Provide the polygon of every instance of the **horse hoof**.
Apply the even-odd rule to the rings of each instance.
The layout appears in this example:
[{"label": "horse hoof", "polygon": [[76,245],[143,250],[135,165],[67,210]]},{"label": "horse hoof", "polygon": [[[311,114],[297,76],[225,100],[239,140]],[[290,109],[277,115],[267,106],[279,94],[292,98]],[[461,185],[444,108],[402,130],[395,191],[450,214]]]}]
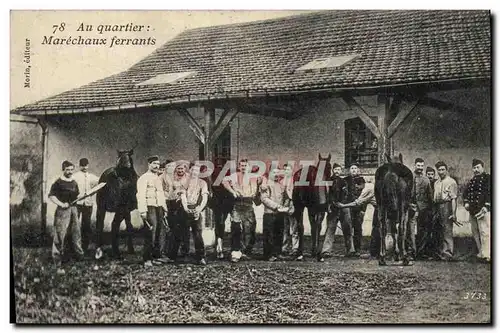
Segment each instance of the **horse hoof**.
[{"label": "horse hoof", "polygon": [[95,259],[98,260],[102,258],[103,256],[103,252],[101,248],[97,248],[96,251],[95,255]]},{"label": "horse hoof", "polygon": [[379,266],[386,266],[387,264],[385,260],[379,260]]},{"label": "horse hoof", "polygon": [[413,262],[408,260],[409,259],[404,259],[403,261],[403,265],[406,266],[413,266],[414,263]]}]

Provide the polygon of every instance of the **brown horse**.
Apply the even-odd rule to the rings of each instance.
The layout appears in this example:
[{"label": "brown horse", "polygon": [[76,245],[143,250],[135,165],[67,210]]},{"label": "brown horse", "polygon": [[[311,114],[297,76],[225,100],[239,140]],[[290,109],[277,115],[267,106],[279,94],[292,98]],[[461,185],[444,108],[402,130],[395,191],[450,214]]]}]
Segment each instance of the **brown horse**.
[{"label": "brown horse", "polygon": [[379,265],[386,265],[387,246],[387,242],[394,244],[394,260],[398,262],[401,257],[404,266],[410,264],[405,242],[408,231],[408,220],[409,208],[413,183],[413,174],[411,170],[403,164],[403,158],[401,154],[397,157],[391,158],[387,155],[388,162],[377,169],[375,176],[375,193],[378,210],[378,215],[380,223],[380,250]]},{"label": "brown horse", "polygon": [[114,212],[115,214],[112,224],[112,248],[114,257],[120,257],[118,239],[119,229],[122,221],[125,220],[127,231],[128,240],[127,244],[129,253],[134,253],[133,242],[133,226],[131,222],[131,211],[137,209],[137,197],[136,199],[138,175],[134,169],[132,156],[133,154],[133,149],[118,151],[118,158],[115,167],[111,167],[104,171],[98,182],[105,182],[108,184],[96,195],[97,209],[96,213],[97,235],[98,237],[97,242],[96,259],[103,255],[101,248],[103,244],[102,237],[106,212]]},{"label": "brown horse", "polygon": [[[304,231],[303,220],[303,213],[305,208],[307,208],[311,228],[312,246],[311,253],[313,257],[320,258],[319,238],[323,220],[328,210],[328,192],[329,188],[325,185],[319,184],[319,181],[326,181],[330,180],[331,174],[331,153],[324,159],[319,153],[319,160],[317,166],[307,166],[307,175],[306,180],[309,185],[301,185],[296,183],[300,180],[303,169],[298,170],[294,175],[294,181],[293,202],[295,210],[294,215],[298,222],[299,230],[299,251],[303,252],[303,235]],[[324,170],[320,169],[320,165],[324,165]],[[320,174],[318,173],[324,171]]]}]

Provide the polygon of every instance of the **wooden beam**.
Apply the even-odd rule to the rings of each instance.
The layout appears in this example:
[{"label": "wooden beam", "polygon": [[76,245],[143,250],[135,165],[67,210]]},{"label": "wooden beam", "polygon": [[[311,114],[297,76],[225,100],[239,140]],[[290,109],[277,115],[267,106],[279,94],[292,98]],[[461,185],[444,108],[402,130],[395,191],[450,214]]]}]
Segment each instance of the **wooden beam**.
[{"label": "wooden beam", "polygon": [[279,107],[262,104],[257,104],[252,103],[244,105],[239,107],[242,111],[246,111],[250,113],[273,117],[283,118],[288,120],[295,119],[296,115],[291,108],[283,107]]},{"label": "wooden beam", "polygon": [[187,109],[178,109],[179,114],[188,122],[189,127],[196,136],[200,141],[203,144],[205,144],[205,136],[203,131],[201,127],[198,123],[192,116]]},{"label": "wooden beam", "polygon": [[387,134],[389,138],[392,138],[397,131],[398,129],[401,125],[415,109],[419,103],[419,101],[418,100],[413,102],[409,105],[403,108],[397,107],[400,109],[393,121],[390,124],[387,129]]},{"label": "wooden beam", "polygon": [[381,138],[382,134],[378,127],[373,121],[367,113],[351,95],[347,94],[342,94],[343,99],[351,109],[355,111],[358,116],[368,128],[377,138],[377,139]]},{"label": "wooden beam", "polygon": [[226,109],[225,109],[218,122],[215,126],[213,131],[210,136],[209,141],[210,145],[214,145],[219,137],[228,125],[240,111],[236,108],[228,108]]}]

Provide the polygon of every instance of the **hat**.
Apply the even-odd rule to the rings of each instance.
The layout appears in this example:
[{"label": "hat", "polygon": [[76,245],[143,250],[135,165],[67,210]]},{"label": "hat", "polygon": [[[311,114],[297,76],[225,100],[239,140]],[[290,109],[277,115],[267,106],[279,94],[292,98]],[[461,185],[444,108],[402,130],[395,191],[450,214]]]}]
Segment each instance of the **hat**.
[{"label": "hat", "polygon": [[354,163],[351,163],[349,167],[355,166],[359,168],[359,164],[356,162],[352,162]]},{"label": "hat", "polygon": [[159,161],[160,160],[158,156],[157,155],[153,155],[153,156],[148,157],[147,161],[149,162],[147,163],[151,163],[155,161]]},{"label": "hat", "polygon": [[88,166],[89,164],[89,162],[87,158],[82,158],[81,160],[80,158],[79,164],[81,167]]},{"label": "hat", "polygon": [[62,170],[63,170],[68,167],[73,166],[73,163],[67,160],[66,160],[62,162]]},{"label": "hat", "polygon": [[443,166],[447,169],[448,168],[446,164],[442,161],[440,161],[435,164],[436,169],[438,169]]},{"label": "hat", "polygon": [[426,169],[426,173],[430,172],[434,172],[435,174],[435,170],[431,167],[429,165]]},{"label": "hat", "polygon": [[339,168],[341,168],[341,165],[337,163],[335,163],[332,165],[332,169]]},{"label": "hat", "polygon": [[480,164],[480,165],[484,167],[484,162],[481,160],[477,159],[473,159],[472,163],[472,167],[473,167]]}]

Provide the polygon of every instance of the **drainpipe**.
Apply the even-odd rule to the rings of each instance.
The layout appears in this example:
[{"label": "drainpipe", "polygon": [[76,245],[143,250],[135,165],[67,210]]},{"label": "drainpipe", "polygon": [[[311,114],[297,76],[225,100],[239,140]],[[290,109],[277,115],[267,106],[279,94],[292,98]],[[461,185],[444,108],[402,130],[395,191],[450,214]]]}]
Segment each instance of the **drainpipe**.
[{"label": "drainpipe", "polygon": [[46,166],[45,166],[47,158],[46,154],[47,154],[48,129],[46,122],[42,118],[38,118],[38,123],[42,130],[42,183],[40,196],[41,208],[41,238],[42,244],[46,244],[48,240],[47,225],[47,204],[45,198],[46,188],[47,184],[46,175]]}]

